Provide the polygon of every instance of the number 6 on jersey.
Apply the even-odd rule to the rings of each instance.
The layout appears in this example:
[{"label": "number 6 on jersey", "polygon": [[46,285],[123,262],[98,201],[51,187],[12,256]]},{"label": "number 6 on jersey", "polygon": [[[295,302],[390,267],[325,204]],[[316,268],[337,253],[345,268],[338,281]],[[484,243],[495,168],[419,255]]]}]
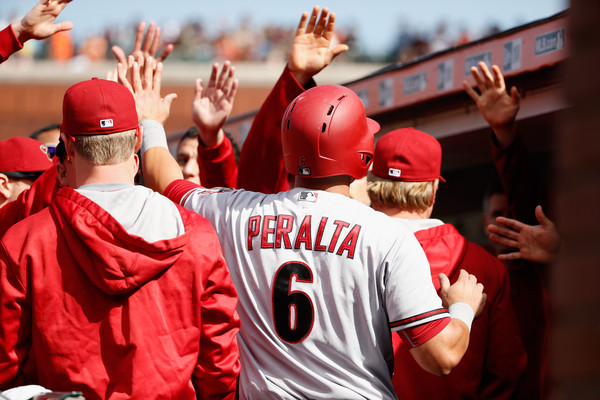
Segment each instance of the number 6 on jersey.
[{"label": "number 6 on jersey", "polygon": [[304,340],[308,335],[312,329],[314,318],[314,307],[311,298],[304,292],[292,290],[292,283],[295,277],[295,282],[301,282],[312,283],[313,279],[312,272],[307,265],[299,262],[288,262],[280,267],[276,273],[273,282],[273,318],[276,331],[280,338],[287,342],[294,343],[298,343]]}]

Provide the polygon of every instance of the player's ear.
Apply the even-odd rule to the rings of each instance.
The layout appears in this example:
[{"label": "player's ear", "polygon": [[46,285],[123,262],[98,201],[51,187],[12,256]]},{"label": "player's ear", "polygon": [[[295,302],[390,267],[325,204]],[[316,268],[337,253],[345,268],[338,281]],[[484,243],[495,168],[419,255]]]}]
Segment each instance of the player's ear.
[{"label": "player's ear", "polygon": [[5,174],[1,173],[0,174],[0,204],[4,203],[9,197],[10,199],[11,191],[11,186],[9,180],[9,179]]},{"label": "player's ear", "polygon": [[55,165],[57,172],[57,177],[61,185],[65,186],[69,186],[68,184],[67,173],[66,169],[63,163],[60,162]]},{"label": "player's ear", "polygon": [[143,136],[143,128],[142,126],[138,126],[136,130],[136,139],[134,151],[136,154],[140,149],[142,144]]},{"label": "player's ear", "polygon": [[436,180],[432,182],[432,192],[431,205],[429,206],[433,206],[435,203],[437,193],[439,185],[439,179],[436,179]]},{"label": "player's ear", "polygon": [[62,132],[60,134],[61,138],[65,145],[65,151],[68,157],[72,157],[74,154],[74,146],[75,138],[66,134]]}]

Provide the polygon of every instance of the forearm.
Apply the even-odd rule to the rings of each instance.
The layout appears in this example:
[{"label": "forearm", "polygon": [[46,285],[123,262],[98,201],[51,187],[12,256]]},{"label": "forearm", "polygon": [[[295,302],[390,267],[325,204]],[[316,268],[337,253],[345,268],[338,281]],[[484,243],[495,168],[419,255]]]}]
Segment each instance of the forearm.
[{"label": "forearm", "polygon": [[144,143],[142,147],[142,167],[145,185],[162,194],[170,183],[178,179],[183,179],[183,175],[179,166],[169,151],[166,142],[164,131],[161,125],[154,121],[142,121],[144,139]]},{"label": "forearm", "polygon": [[220,145],[223,141],[225,136],[222,127],[216,133],[207,131],[201,126],[197,125],[198,128],[200,145],[207,148],[211,148]]},{"label": "forearm", "polygon": [[467,326],[463,321],[453,318],[449,324],[439,333],[431,339],[423,344],[409,350],[419,365],[425,370],[435,375],[441,376],[449,374],[452,370],[459,363],[467,349],[469,342],[469,330]]},{"label": "forearm", "polygon": [[517,134],[517,129],[515,120],[514,122],[508,124],[496,126],[491,126],[493,131],[494,139],[497,145],[501,148],[505,148],[509,146],[513,143],[516,138]]}]

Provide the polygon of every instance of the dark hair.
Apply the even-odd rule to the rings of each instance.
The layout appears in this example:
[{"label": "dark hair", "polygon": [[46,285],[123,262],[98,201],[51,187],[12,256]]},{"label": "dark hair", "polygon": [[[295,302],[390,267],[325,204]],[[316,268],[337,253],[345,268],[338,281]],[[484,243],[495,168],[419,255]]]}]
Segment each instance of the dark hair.
[{"label": "dark hair", "polygon": [[199,138],[199,131],[197,127],[196,126],[192,126],[186,130],[179,140],[178,144],[178,148],[180,146],[182,142],[186,139],[195,139]]},{"label": "dark hair", "polygon": [[[199,131],[196,125],[188,128],[181,137],[178,143],[178,148],[182,142],[186,139],[199,139]],[[230,141],[232,144],[236,163],[239,162],[240,152],[240,148],[239,146],[231,134],[224,130],[225,135]]]},{"label": "dark hair", "polygon": [[60,130],[61,125],[57,123],[51,123],[31,133],[29,137],[34,139],[38,139],[39,135],[43,133],[48,131],[57,129]]},{"label": "dark hair", "polygon": [[62,164],[65,160],[67,155],[66,151],[65,144],[61,138],[58,143],[55,150],[55,154],[59,159]]}]

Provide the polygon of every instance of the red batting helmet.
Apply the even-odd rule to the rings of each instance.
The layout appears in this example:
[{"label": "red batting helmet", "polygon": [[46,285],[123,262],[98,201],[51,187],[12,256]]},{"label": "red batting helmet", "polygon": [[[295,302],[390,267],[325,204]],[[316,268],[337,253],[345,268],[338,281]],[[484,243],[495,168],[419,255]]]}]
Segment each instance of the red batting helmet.
[{"label": "red batting helmet", "polygon": [[374,134],[378,132],[380,127],[376,121],[366,117],[365,110],[360,98],[351,90],[345,87],[336,85],[322,85],[310,89],[295,98],[287,108],[282,121],[282,143],[286,170],[293,175],[311,177],[324,177],[340,175],[349,175],[357,179],[362,178],[367,172],[373,158],[374,148]]}]

